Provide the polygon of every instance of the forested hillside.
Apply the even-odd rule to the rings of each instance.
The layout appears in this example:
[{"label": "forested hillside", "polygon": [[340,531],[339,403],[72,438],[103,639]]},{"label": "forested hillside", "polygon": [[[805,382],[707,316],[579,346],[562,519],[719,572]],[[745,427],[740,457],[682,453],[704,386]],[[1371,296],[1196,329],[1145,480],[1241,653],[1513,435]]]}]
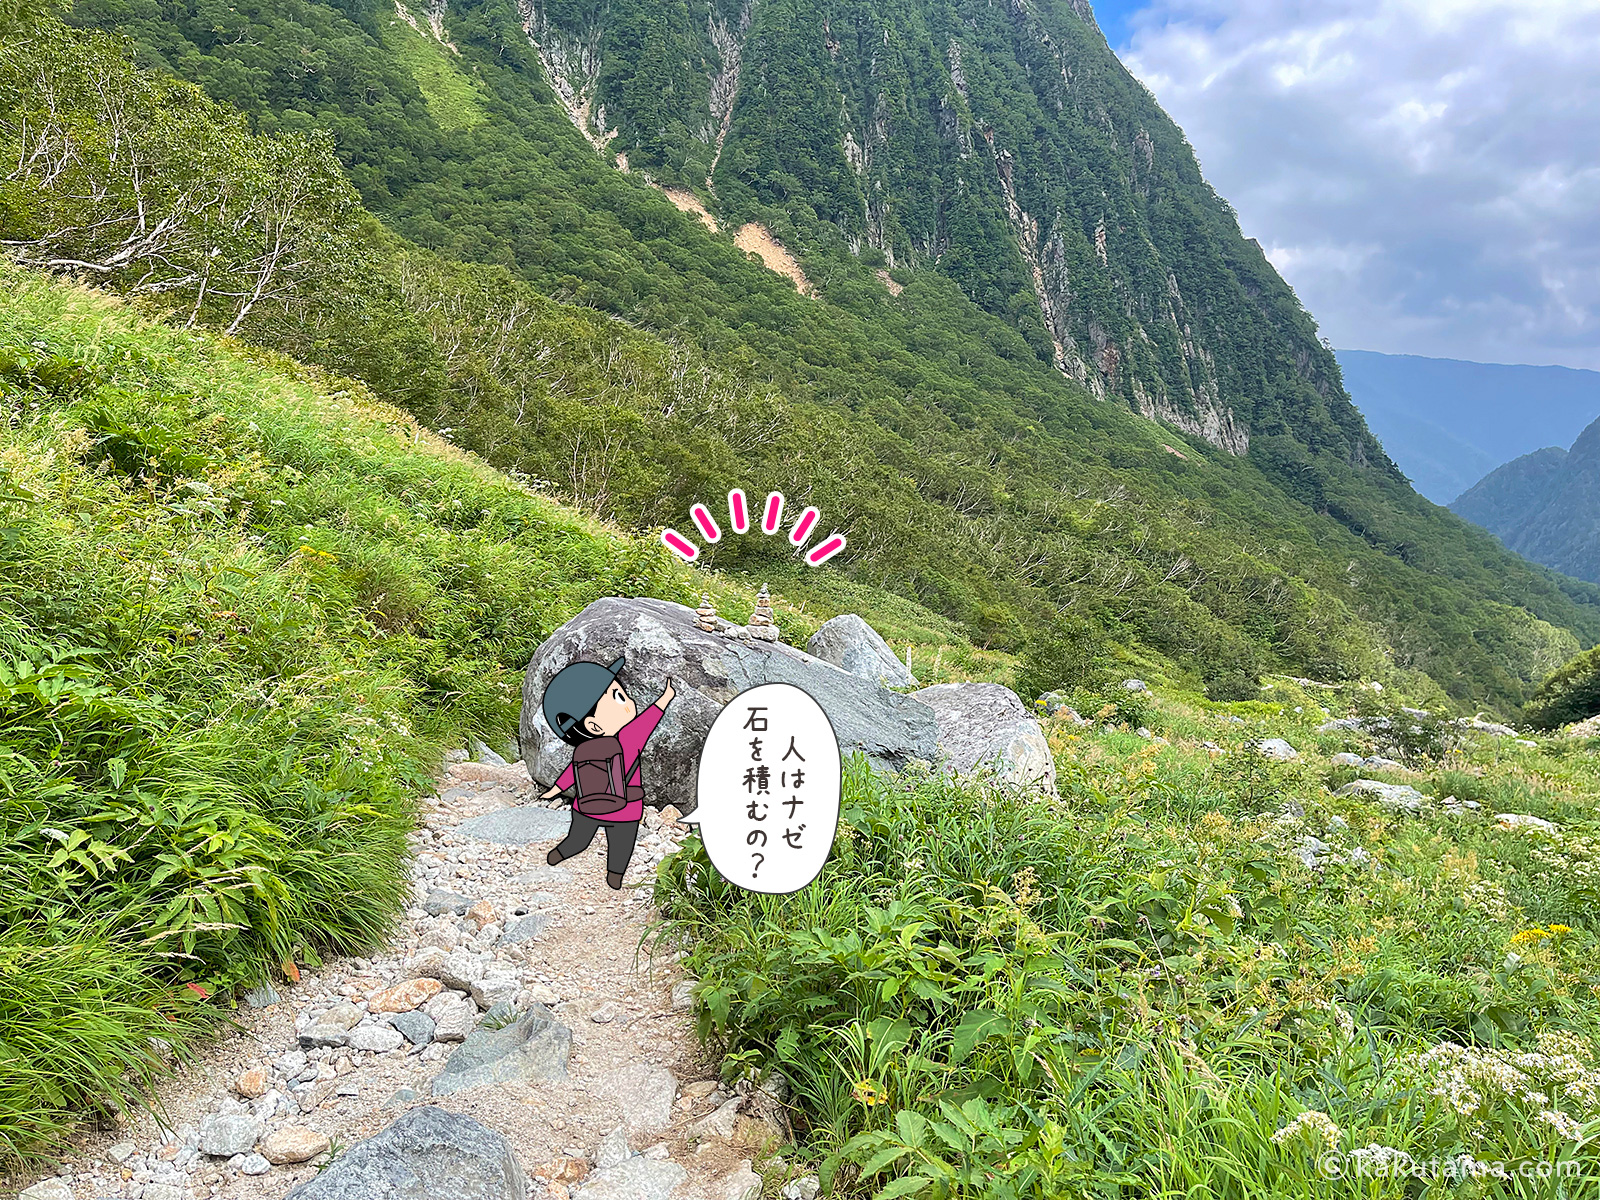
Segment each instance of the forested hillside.
[{"label": "forested hillside", "polygon": [[1530,559],[1581,579],[1600,580],[1600,424],[1599,420],[1582,431],[1569,450],[1551,446],[1514,459],[1490,473],[1452,502],[1451,510],[1494,533],[1507,546]]},{"label": "forested hillside", "polygon": [[[1009,293],[980,286],[961,266],[966,246],[1022,244],[979,233],[935,253],[856,237],[850,214],[816,187],[773,204],[738,127],[751,95],[724,73],[707,94],[732,107],[725,152],[700,195],[729,221],[754,215],[798,254],[818,294],[808,298],[671,202],[643,176],[694,183],[670,120],[658,142],[583,137],[562,97],[617,127],[626,103],[573,89],[571,71],[649,78],[548,12],[474,3],[410,13],[375,3],[202,6],[83,0],[71,20],[116,28],[152,75],[131,71],[112,44],[50,29],[7,42],[3,106],[14,171],[4,186],[5,238],[24,259],[88,273],[171,311],[353,374],[466,445],[634,528],[680,519],[687,504],[741,481],[815,502],[851,539],[850,575],[948,613],[986,644],[1040,654],[1069,640],[1083,663],[1134,653],[1218,694],[1249,694],[1264,666],[1329,678],[1421,671],[1453,697],[1510,708],[1571,652],[1600,638],[1600,592],[1530,566],[1415,496],[1370,440],[1298,305],[1205,187],[1178,135],[1076,15],[1050,16],[1057,65],[1091,89],[1096,123],[1145,127],[1160,174],[1127,184],[1126,237],[1181,297],[1200,297],[1222,325],[1188,324],[1196,362],[1217,363],[1193,394],[1223,396],[1250,448],[1140,419],[1133,383],[1181,408],[1186,391],[1137,365],[1159,321],[1118,325],[1127,369],[1072,379],[1030,314],[1029,270]],[[297,231],[230,250],[233,275],[217,284],[207,250],[179,271],[93,237],[158,206],[178,214],[164,229],[232,229]],[[833,62],[829,20],[774,8],[771,28],[749,17],[771,70],[746,63],[739,78],[778,86],[779,65]],[[152,178],[192,183],[140,197],[93,128],[120,123],[124,146],[150,138]],[[207,225],[207,171],[237,200],[298,196],[296,212]],[[1124,313],[1138,313],[1141,295],[1113,227],[1103,265]],[[633,21],[641,49],[682,67],[664,10]],[[790,568],[771,548],[719,547],[718,566],[779,575]],[[960,60],[970,95],[1004,63],[989,31]],[[820,114],[839,77],[812,72],[818,98],[809,110],[772,91],[767,111]],[[1121,196],[1112,159],[1089,157],[1072,169]],[[198,81],[218,105],[168,97],[167,71]],[[1040,146],[1075,143],[1067,126],[1040,133]],[[933,19],[919,8],[894,17],[908,32]],[[834,136],[820,116],[806,134],[820,147]],[[65,175],[48,169],[55,147],[75,164]],[[1047,43],[1023,20],[1017,47]],[[894,252],[893,295],[876,272]],[[626,174],[613,163],[618,145],[637,160]],[[655,92],[686,104],[670,78]],[[43,113],[77,113],[57,129]]]}]

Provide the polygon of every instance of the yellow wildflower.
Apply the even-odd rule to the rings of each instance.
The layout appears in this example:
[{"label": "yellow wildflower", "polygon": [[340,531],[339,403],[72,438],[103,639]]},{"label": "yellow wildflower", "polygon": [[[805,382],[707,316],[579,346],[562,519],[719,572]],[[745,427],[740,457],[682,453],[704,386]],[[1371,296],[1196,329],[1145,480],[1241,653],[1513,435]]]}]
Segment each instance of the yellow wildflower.
[{"label": "yellow wildflower", "polygon": [[868,1078],[855,1082],[853,1089],[853,1096],[860,1102],[869,1107],[887,1102],[888,1098],[887,1090]]}]

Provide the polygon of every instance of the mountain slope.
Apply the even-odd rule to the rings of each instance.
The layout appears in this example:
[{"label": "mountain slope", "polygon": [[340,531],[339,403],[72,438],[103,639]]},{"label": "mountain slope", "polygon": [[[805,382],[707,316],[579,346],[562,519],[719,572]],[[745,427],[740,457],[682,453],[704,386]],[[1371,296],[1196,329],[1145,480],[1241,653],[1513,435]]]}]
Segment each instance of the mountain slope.
[{"label": "mountain slope", "polygon": [[[1197,179],[1149,183],[1151,226],[1137,237],[1138,200],[1106,235],[1107,287],[1128,316],[1115,361],[1139,361],[1149,291],[1113,252],[1122,233],[1160,258],[1180,296],[1209,295],[1207,320],[1189,326],[1201,362],[1215,336],[1257,357],[1216,378],[1250,444],[1244,455],[1135,416],[1140,393],[1181,401],[1179,385],[1113,369],[1099,375],[1130,403],[1105,403],[1056,366],[1054,346],[1029,332],[1030,272],[1012,293],[979,287],[1010,235],[952,238],[938,256],[899,258],[886,289],[869,242],[853,253],[848,213],[823,193],[844,178],[825,169],[838,82],[813,71],[811,115],[797,128],[779,120],[783,158],[813,182],[773,207],[753,166],[710,194],[722,233],[679,211],[646,178],[611,165],[622,136],[575,128],[568,110],[616,126],[625,101],[574,91],[572,72],[605,72],[605,53],[580,18],[473,0],[411,18],[377,3],[239,5],[226,11],[143,0],[83,0],[72,17],[127,33],[147,63],[192,77],[273,136],[326,127],[365,204],[424,251],[373,235],[375,276],[349,275],[360,296],[305,301],[303,316],[251,334],[361,376],[498,463],[553,482],[610,517],[637,527],[680,520],[689,501],[725,490],[733,476],[815,502],[851,536],[850,574],[959,618],[980,641],[1016,649],[1066,610],[1115,643],[1158,654],[1195,679],[1278,664],[1321,676],[1422,670],[1453,695],[1511,705],[1575,646],[1600,636],[1600,592],[1526,566],[1482,534],[1420,500],[1370,440],[1294,298],[1240,238],[1225,207]],[[767,116],[796,109],[804,88],[785,73],[819,61],[814,45],[781,52],[781,37],[831,39],[784,9],[738,80],[708,74],[707,103],[736,103],[751,79],[768,89]],[[801,258],[815,297],[746,258],[727,226],[752,215]],[[1087,24],[1083,25],[1073,71],[1132,85]],[[932,213],[961,216],[960,196],[979,194],[978,145]],[[718,565],[766,573],[784,560],[769,551],[733,545],[718,548]],[[1117,196],[1114,164],[1088,156],[1077,183]],[[651,128],[675,146],[675,121],[657,113],[626,152],[647,160]],[[656,4],[638,10],[659,50],[676,11]],[[624,316],[632,330],[551,301],[552,296]],[[724,153],[747,144],[730,107]],[[657,180],[691,171],[664,149]],[[1138,95],[1125,102],[1153,128],[1159,113]],[[386,367],[369,363],[369,342],[397,348]],[[1120,90],[1103,107],[1126,123]],[[655,91],[684,104],[676,82]],[[1182,140],[1168,122],[1150,137]],[[913,5],[904,26],[932,18]]]},{"label": "mountain slope", "polygon": [[1514,459],[1491,473],[1453,502],[1452,510],[1495,534],[1505,545],[1528,558],[1580,579],[1600,582],[1600,420],[1582,431],[1569,451],[1554,446]]},{"label": "mountain slope", "polygon": [[1543,447],[1568,445],[1600,412],[1600,372],[1561,367],[1490,364],[1340,349],[1336,354],[1347,390],[1387,452],[1424,496],[1445,506],[1499,465]]}]

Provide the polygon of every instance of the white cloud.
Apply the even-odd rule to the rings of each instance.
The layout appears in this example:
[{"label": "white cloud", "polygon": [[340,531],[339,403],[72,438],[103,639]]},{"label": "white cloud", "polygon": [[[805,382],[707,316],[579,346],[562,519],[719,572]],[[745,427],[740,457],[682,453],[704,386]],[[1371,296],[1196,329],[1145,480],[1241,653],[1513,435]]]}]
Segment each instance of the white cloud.
[{"label": "white cloud", "polygon": [[1496,361],[1600,365],[1600,0],[1157,0],[1132,20],[1133,36],[1123,59],[1186,132],[1212,185],[1234,205],[1247,235],[1256,237],[1337,346]]}]

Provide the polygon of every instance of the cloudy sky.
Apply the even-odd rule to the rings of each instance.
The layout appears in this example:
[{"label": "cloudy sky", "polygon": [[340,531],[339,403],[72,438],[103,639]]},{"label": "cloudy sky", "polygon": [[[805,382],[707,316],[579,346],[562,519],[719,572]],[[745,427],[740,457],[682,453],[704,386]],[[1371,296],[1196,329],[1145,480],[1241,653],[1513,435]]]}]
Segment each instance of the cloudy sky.
[{"label": "cloudy sky", "polygon": [[1236,208],[1246,235],[1256,237],[1336,346],[1488,361],[1600,368],[1600,0],[1096,0],[1096,14],[1114,49],[1189,136],[1209,180]]}]

